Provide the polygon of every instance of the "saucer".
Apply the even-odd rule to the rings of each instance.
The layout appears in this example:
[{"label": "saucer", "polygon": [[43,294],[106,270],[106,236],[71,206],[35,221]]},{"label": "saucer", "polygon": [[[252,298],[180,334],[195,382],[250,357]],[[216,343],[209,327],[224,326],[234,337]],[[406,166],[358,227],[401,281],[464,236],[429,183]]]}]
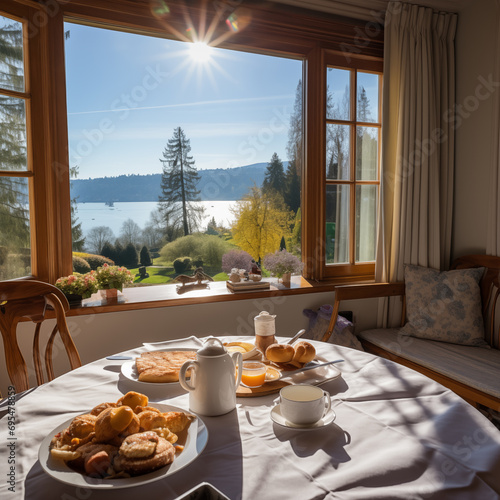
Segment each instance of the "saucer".
[{"label": "saucer", "polygon": [[271,412],[271,419],[277,424],[289,428],[299,430],[312,430],[324,427],[332,423],[335,419],[336,415],[333,409],[330,409],[324,417],[318,421],[312,424],[302,425],[294,424],[286,420],[281,414],[280,408],[280,404],[275,405]]}]

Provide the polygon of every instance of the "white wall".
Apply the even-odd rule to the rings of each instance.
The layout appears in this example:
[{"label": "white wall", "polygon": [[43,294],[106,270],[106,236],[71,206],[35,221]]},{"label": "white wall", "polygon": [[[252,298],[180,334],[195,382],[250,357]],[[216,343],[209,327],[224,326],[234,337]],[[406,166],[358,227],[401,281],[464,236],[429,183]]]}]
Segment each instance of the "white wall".
[{"label": "white wall", "polygon": [[[476,0],[459,13],[456,41],[456,101],[463,111],[456,114],[456,155],[454,217],[452,247],[452,258],[471,253],[485,254],[486,248],[486,224],[487,218],[489,177],[493,147],[498,147],[498,137],[493,137],[492,130],[494,114],[499,112],[494,106],[496,93],[500,92],[498,87],[488,98],[481,100],[476,98],[477,89],[483,78],[487,80],[494,77],[497,44],[496,39],[499,23],[499,10],[497,0]],[[486,91],[481,88],[480,93],[482,99]]]},{"label": "white wall", "polygon": [[[201,337],[209,335],[221,336],[230,335],[254,335],[253,318],[264,309],[276,315],[276,328],[278,336],[291,336],[299,330],[308,326],[308,320],[303,314],[303,309],[309,308],[315,310],[324,304],[333,304],[333,293],[322,292],[260,299],[253,299],[198,305],[192,305],[89,315],[68,318],[68,324],[81,358],[84,364],[102,357],[138,346],[145,342],[154,342],[194,335]],[[342,310],[353,310],[361,328],[368,328],[375,325],[371,318],[375,318],[375,301],[368,300],[361,304],[346,303]],[[30,360],[33,326],[30,322],[18,326],[18,336],[26,360]],[[8,383],[3,350],[0,356],[0,389],[5,396]],[[64,352],[55,356],[55,374],[65,372],[69,366]]]}]

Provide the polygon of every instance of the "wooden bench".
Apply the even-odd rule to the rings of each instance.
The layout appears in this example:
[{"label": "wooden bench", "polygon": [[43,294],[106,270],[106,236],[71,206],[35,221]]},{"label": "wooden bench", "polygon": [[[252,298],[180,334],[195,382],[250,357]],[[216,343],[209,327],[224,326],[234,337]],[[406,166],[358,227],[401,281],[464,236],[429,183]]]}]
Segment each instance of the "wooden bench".
[{"label": "wooden bench", "polygon": [[[407,336],[399,334],[399,328],[390,328],[374,329],[356,333],[366,351],[399,363],[422,373],[452,390],[474,406],[480,404],[500,412],[500,362],[499,337],[495,327],[495,311],[500,290],[499,278],[500,272],[500,257],[477,255],[470,255],[454,260],[451,269],[459,269],[475,267],[485,267],[486,271],[480,283],[485,331],[485,339],[492,348],[459,345]],[[405,295],[405,283],[399,283],[380,283],[340,286],[335,288],[335,298],[333,312],[328,330],[322,340],[327,341],[336,323],[341,301],[348,300],[400,296],[402,300],[401,327],[406,321]]]}]

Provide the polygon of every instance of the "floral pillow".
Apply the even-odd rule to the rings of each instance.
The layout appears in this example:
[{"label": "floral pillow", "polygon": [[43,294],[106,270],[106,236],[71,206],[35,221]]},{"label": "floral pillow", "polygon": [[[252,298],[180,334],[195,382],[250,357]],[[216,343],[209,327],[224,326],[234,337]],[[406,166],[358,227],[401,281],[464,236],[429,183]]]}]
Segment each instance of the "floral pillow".
[{"label": "floral pillow", "polygon": [[477,268],[454,270],[446,272],[440,272],[436,270],[412,265],[405,265],[406,304],[408,321],[400,333],[421,338],[458,344],[488,347],[484,339],[484,330],[479,283],[485,268]]}]

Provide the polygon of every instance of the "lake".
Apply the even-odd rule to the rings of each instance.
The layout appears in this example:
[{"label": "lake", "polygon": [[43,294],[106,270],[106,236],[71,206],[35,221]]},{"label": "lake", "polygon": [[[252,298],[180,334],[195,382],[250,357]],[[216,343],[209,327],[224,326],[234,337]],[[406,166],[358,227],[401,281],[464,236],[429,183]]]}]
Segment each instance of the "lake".
[{"label": "lake", "polygon": [[[112,230],[116,237],[119,236],[123,222],[130,218],[135,222],[143,229],[150,219],[150,215],[158,206],[157,202],[116,202],[113,207],[106,206],[104,203],[77,203],[78,218],[82,225],[82,229],[84,237],[94,226],[107,226]],[[205,217],[202,223],[202,228],[205,229],[208,222],[214,217],[217,223],[225,227],[230,227],[233,221],[233,216],[229,209],[235,205],[236,201],[200,201],[195,204],[205,207]]]}]

